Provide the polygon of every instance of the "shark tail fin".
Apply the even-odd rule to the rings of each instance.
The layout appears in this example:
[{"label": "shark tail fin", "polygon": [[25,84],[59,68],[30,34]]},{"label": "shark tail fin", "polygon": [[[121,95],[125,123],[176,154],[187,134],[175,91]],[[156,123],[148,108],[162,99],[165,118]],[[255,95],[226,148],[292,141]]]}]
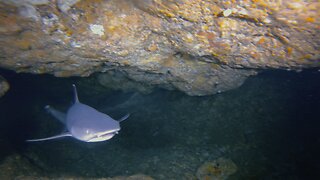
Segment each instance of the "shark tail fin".
[{"label": "shark tail fin", "polygon": [[127,119],[130,115],[131,114],[126,114],[126,115],[119,119],[118,122],[121,122]]},{"label": "shark tail fin", "polygon": [[66,124],[66,114],[63,113],[55,109],[48,105],[46,105],[45,108],[47,112],[48,112],[57,119],[64,124]]},{"label": "shark tail fin", "polygon": [[76,85],[74,84],[72,84],[73,88],[74,96],[74,103],[79,103],[78,95]]},{"label": "shark tail fin", "polygon": [[36,139],[26,140],[26,142],[36,142],[50,140],[64,137],[73,136],[69,133],[65,133],[61,134],[54,136],[46,138]]}]

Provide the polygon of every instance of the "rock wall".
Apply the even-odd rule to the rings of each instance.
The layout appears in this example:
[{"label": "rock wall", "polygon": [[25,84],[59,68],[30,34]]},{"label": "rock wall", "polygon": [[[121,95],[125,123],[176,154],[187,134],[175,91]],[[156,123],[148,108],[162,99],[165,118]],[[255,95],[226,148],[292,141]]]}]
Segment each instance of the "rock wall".
[{"label": "rock wall", "polygon": [[228,90],[240,86],[248,76],[256,74],[258,70],[271,68],[276,69],[300,70],[306,68],[320,67],[319,54],[320,37],[318,32],[320,28],[319,14],[320,3],[316,1],[302,0],[277,1],[249,0],[212,1],[206,0],[105,0],[51,0],[0,0],[0,67],[20,72],[27,72],[39,74],[48,73],[61,77],[76,76],[88,76],[95,72],[115,72],[125,76],[131,80],[172,89],[178,89],[190,95],[208,95]]},{"label": "rock wall", "polygon": [[2,97],[10,88],[10,87],[7,81],[1,76],[0,77],[0,97]]}]

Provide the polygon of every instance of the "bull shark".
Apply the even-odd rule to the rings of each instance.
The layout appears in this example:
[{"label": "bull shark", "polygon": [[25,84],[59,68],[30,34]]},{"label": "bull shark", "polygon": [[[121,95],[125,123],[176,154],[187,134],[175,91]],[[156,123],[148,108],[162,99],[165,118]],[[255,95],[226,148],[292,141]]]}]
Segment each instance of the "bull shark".
[{"label": "bull shark", "polygon": [[67,114],[65,114],[53,108],[48,105],[44,107],[48,112],[64,124],[66,125],[67,131],[61,134],[50,137],[38,139],[25,140],[28,142],[33,142],[50,140],[65,137],[72,137],[78,140],[86,142],[98,142],[105,141],[110,139],[117,134],[120,130],[120,123],[128,118],[130,114],[125,115],[120,120],[115,120],[106,114],[102,113],[91,107],[79,101],[76,87],[73,83],[74,102],[72,106],[68,109]]}]

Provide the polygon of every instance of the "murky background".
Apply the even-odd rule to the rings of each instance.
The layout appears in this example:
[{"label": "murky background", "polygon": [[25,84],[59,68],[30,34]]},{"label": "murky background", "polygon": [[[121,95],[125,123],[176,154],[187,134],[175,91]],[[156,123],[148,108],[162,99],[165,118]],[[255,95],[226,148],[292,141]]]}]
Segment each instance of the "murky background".
[{"label": "murky background", "polygon": [[[248,79],[240,88],[212,96],[196,97],[190,97],[180,92],[155,89],[150,93],[145,94],[140,92],[128,91],[117,91],[100,86],[93,78],[56,78],[47,75],[37,76],[26,74],[17,74],[7,71],[2,71],[2,75],[10,82],[11,89],[0,101],[0,170],[0,177],[16,177],[20,176],[49,177],[103,177],[126,176],[136,174],[145,174],[157,179],[195,179],[203,174],[212,175],[218,173],[234,171],[234,173],[222,178],[237,179],[311,179],[320,176],[320,71],[305,71],[300,73],[280,71],[269,71]],[[48,104],[62,111],[66,111],[72,102],[72,83],[77,84],[80,101],[93,107],[117,119],[130,112],[130,118],[121,124],[122,128],[119,134],[108,141],[100,143],[84,143],[71,138],[66,138],[49,141],[33,143],[24,143],[26,139],[47,137],[61,133],[64,129],[63,125],[46,112],[43,107]],[[198,168],[209,162],[216,162],[217,167]],[[218,158],[223,159],[227,164],[217,163]]]}]

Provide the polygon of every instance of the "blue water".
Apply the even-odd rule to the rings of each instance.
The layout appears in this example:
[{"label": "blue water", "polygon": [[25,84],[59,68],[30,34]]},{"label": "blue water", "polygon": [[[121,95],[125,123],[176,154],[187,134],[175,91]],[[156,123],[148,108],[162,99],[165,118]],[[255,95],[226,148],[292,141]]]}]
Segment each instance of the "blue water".
[{"label": "blue water", "polygon": [[[28,171],[22,171],[23,167],[18,166],[14,176],[25,175],[53,177],[69,176],[78,177],[111,177],[123,175],[145,174],[157,179],[195,179],[197,170],[203,163],[213,161],[220,157],[231,159],[237,166],[239,170],[228,179],[307,179],[320,178],[320,117],[318,113],[320,109],[320,72],[316,71],[293,72],[279,71],[267,71],[249,79],[240,88],[212,96],[196,97],[190,97],[181,92],[156,89],[151,93],[145,94],[138,92],[123,92],[104,88],[96,82],[94,76],[90,78],[57,78],[47,75],[38,76],[26,74],[16,74],[12,72],[2,70],[1,74],[10,82],[11,89],[0,101],[0,116],[1,124],[0,141],[1,145],[0,156],[0,164],[4,162],[13,155],[21,157],[26,164],[30,166]],[[84,143],[71,138],[67,138],[51,141],[35,143],[24,143],[25,139],[45,137],[58,134],[63,131],[63,126],[42,108],[48,104],[65,112],[72,102],[72,83],[77,84],[79,97],[82,102],[110,115],[116,119],[127,113],[131,113],[131,117],[123,123],[120,133],[109,141],[100,143]]]}]

